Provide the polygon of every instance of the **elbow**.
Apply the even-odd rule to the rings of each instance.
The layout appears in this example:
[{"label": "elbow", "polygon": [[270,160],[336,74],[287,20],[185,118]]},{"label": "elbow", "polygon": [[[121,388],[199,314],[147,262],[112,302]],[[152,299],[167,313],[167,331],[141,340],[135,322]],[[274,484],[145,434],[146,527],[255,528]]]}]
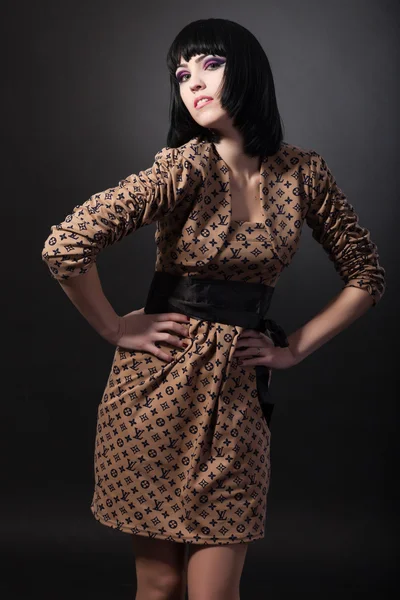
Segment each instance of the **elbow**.
[{"label": "elbow", "polygon": [[386,288],[386,281],[384,276],[380,273],[378,273],[374,276],[369,272],[367,273],[361,273],[357,276],[350,279],[344,279],[344,287],[354,287],[366,291],[370,296],[372,300],[372,307],[376,307],[384,295]]}]

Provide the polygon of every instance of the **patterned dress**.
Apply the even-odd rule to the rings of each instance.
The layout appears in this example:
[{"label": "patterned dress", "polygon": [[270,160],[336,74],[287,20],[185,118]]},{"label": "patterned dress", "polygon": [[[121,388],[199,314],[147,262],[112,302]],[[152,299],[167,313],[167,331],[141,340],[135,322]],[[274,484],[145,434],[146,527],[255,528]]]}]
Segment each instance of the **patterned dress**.
[{"label": "patterned dress", "polygon": [[[162,342],[156,344],[174,357],[170,364],[145,351],[116,348],[105,390],[98,407],[94,460],[95,487],[90,509],[99,522],[124,532],[173,541],[214,545],[250,542],[264,537],[271,471],[270,456],[271,432],[261,410],[256,385],[255,366],[240,366],[233,356],[242,327],[190,317],[188,347],[179,349]],[[87,272],[102,249],[143,226],[156,222],[157,270],[177,275],[240,281],[274,286],[298,248],[304,220],[312,229],[314,238],[323,246],[345,286],[355,286],[371,294],[375,306],[385,291],[385,270],[379,265],[377,248],[340,189],[321,155],[284,142],[277,154],[263,158],[260,170],[260,200],[265,219],[258,223],[232,220],[229,187],[229,170],[213,144],[192,140],[178,149],[164,148],[156,155],[153,167],[123,180],[118,186],[94,195],[52,229],[41,253],[55,279],[63,280]]]}]

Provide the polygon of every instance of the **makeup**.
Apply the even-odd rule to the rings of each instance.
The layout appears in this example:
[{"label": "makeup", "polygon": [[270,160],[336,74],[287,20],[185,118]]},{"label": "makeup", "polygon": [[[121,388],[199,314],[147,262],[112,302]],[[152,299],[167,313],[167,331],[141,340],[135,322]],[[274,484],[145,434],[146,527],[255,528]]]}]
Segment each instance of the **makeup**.
[{"label": "makeup", "polygon": [[[216,58],[210,55],[204,62],[203,66],[205,70],[216,70],[225,63],[225,58]],[[190,74],[184,71],[179,71],[176,75],[179,84],[183,83],[187,80],[183,78]],[[182,64],[182,67],[187,66],[186,64]]]}]

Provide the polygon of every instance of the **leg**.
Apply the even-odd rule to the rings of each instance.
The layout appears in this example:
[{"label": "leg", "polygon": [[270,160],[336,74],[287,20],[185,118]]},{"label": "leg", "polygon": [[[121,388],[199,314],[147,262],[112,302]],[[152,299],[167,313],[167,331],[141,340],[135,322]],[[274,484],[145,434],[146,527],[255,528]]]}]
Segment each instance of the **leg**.
[{"label": "leg", "polygon": [[143,536],[133,535],[137,586],[137,592],[135,600],[184,600],[185,596],[186,582],[185,566],[186,543],[172,542]]},{"label": "leg", "polygon": [[206,546],[194,544],[189,546],[188,567],[187,571],[189,600],[240,600],[239,587],[241,576],[248,547],[247,542],[220,546]]}]

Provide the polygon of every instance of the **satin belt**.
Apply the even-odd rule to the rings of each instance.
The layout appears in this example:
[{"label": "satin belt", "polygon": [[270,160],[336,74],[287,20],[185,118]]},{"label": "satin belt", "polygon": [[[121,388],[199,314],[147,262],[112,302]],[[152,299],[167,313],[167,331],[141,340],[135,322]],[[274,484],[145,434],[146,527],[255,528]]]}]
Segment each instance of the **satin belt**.
[{"label": "satin belt", "polygon": [[[274,290],[272,286],[230,280],[197,278],[193,276],[178,276],[162,271],[156,271],[151,282],[144,310],[148,314],[167,312],[177,312],[201,319],[261,331],[271,338],[275,346],[285,347],[289,346],[285,332],[274,320],[266,318]],[[262,365],[255,365],[258,398],[269,428],[275,402],[274,402],[269,391],[269,382],[270,368]]]}]

